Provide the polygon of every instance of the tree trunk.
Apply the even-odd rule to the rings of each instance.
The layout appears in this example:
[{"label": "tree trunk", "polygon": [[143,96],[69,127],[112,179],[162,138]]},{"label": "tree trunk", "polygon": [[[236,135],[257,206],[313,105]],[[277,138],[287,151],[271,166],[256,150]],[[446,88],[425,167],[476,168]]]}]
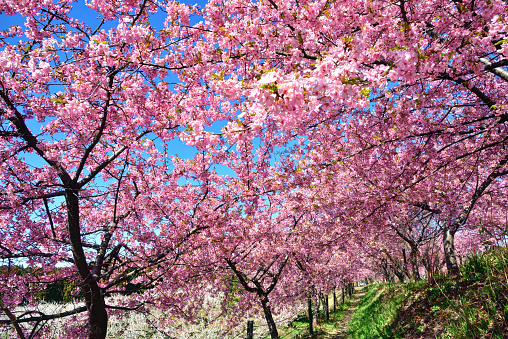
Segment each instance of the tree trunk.
[{"label": "tree trunk", "polygon": [[408,278],[409,278],[408,270],[407,266],[408,267],[406,254],[406,250],[404,249],[402,249],[403,261],[403,267]]},{"label": "tree trunk", "polygon": [[309,329],[309,334],[312,336],[314,334],[313,329],[313,318],[312,303],[312,299],[310,296],[308,299],[308,311]]},{"label": "tree trunk", "polygon": [[336,312],[337,301],[336,292],[335,288],[334,287],[333,294],[333,301],[334,299],[333,303],[334,301],[333,311]]},{"label": "tree trunk", "polygon": [[279,337],[275,322],[274,321],[270,307],[269,302],[268,296],[259,294],[261,295],[259,295],[263,310],[265,318],[266,321],[268,326],[271,339],[278,339]]},{"label": "tree trunk", "polygon": [[418,263],[418,251],[417,247],[413,246],[412,245],[409,258],[412,270],[413,279],[416,281],[420,280],[421,279],[420,277]]},{"label": "tree trunk", "polygon": [[89,339],[105,339],[107,332],[108,316],[103,295],[97,283],[92,277],[92,273],[89,268],[84,252],[81,240],[79,213],[79,205],[78,188],[73,189],[67,189],[65,194],[68,220],[68,233],[75,264],[81,279],[81,286],[88,311]]},{"label": "tree trunk", "polygon": [[90,290],[92,291],[91,296],[91,301],[89,311],[89,324],[90,328],[89,339],[105,339],[107,334],[108,316],[104,299],[102,295],[100,289],[95,282],[93,282]]},{"label": "tree trunk", "polygon": [[325,304],[325,315],[327,322],[329,319],[329,296],[327,295],[326,294],[324,298]]},{"label": "tree trunk", "polygon": [[316,293],[316,298],[314,314],[314,320],[316,327],[318,324],[319,312],[321,303],[319,294],[321,293]]},{"label": "tree trunk", "polygon": [[253,339],[253,320],[249,320],[247,323],[247,339]]},{"label": "tree trunk", "polygon": [[[393,272],[400,282],[404,282],[404,274],[403,272],[399,272],[398,270],[394,268],[393,271]],[[394,281],[395,283],[395,280]]]},{"label": "tree trunk", "polygon": [[443,230],[443,242],[445,258],[445,261],[448,273],[453,276],[459,276],[459,270],[455,253],[454,240],[455,231],[451,230],[449,224],[446,223]]}]

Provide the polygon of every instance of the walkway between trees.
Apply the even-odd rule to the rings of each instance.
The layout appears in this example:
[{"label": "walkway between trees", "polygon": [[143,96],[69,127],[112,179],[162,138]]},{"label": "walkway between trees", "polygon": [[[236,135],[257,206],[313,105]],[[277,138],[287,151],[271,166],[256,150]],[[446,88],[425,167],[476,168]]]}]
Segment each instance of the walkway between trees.
[{"label": "walkway between trees", "polygon": [[[353,299],[350,307],[345,313],[343,318],[340,322],[336,324],[336,329],[332,332],[323,337],[327,339],[348,339],[348,334],[349,324],[355,311],[356,311],[357,305],[367,292],[364,288],[358,289],[355,292],[352,297]],[[384,288],[381,288],[377,291],[376,296],[380,294],[384,291]]]},{"label": "walkway between trees", "polygon": [[[355,291],[351,297],[348,297],[346,304],[340,304],[340,300],[338,306],[337,312],[330,312],[330,320],[326,321],[321,317],[313,336],[309,336],[308,329],[308,319],[302,319],[284,328],[279,329],[280,339],[298,339],[302,338],[309,339],[348,339],[349,326],[354,314],[358,308],[357,306],[367,293],[367,289],[364,287],[356,287]],[[384,292],[385,288],[381,286],[371,298],[377,298],[380,294]],[[338,300],[342,299],[339,296]]]},{"label": "walkway between trees", "polygon": [[356,306],[366,293],[366,292],[363,288],[361,289],[356,288],[357,290],[352,296],[353,299],[350,308],[346,311],[342,320],[337,324],[338,328],[331,333],[324,338],[337,339],[343,339],[347,338],[348,326],[352,316],[356,309]]}]

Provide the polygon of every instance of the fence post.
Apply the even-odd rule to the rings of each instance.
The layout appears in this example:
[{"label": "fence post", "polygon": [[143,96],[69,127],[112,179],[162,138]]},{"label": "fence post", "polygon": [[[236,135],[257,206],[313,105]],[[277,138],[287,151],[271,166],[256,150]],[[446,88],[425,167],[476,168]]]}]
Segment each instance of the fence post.
[{"label": "fence post", "polygon": [[253,325],[254,321],[253,320],[249,320],[247,323],[247,339],[253,339]]},{"label": "fence post", "polygon": [[313,320],[312,299],[310,296],[308,299],[308,311],[309,329],[309,333],[312,337],[313,333]]}]

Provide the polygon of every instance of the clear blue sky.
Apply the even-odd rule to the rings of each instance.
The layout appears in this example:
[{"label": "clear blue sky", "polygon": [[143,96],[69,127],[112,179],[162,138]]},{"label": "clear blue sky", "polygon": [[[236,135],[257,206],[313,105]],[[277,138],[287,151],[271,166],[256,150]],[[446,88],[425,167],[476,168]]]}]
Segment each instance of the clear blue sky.
[{"label": "clear blue sky", "polygon": [[[85,1],[81,0],[74,3],[73,2],[74,8],[71,13],[71,15],[85,22],[93,28],[95,25],[99,24],[98,14],[94,11],[90,9],[85,5]],[[171,153],[184,158],[190,158],[198,152],[194,147],[188,146],[177,140],[173,140],[169,142]],[[0,14],[0,30],[3,30],[15,25],[24,26],[25,19],[20,15],[10,15]],[[160,25],[164,22],[165,16],[164,12],[160,12],[151,17],[151,23],[156,27]],[[26,160],[34,166],[42,166],[41,160],[32,154],[26,153],[24,155]],[[190,5],[196,5],[203,7],[206,5],[207,1],[199,0],[185,0],[180,2]],[[206,128],[215,132],[219,132],[223,124],[217,121],[212,127],[212,128]],[[29,122],[30,128],[36,133],[38,132],[40,124],[34,121]],[[219,172],[225,174],[234,175],[232,171],[225,168],[218,168]],[[195,17],[191,20],[191,24],[195,23],[201,20],[201,18]],[[103,26],[106,30],[117,22],[112,22],[110,26]],[[17,41],[10,41],[13,43],[17,43]],[[21,40],[23,38],[17,38]]]}]

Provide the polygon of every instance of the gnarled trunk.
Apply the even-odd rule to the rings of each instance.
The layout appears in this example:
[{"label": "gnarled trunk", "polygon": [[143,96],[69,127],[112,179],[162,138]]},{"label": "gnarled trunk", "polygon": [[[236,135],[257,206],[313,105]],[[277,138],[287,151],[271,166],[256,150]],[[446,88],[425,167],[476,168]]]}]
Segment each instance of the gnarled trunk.
[{"label": "gnarled trunk", "polygon": [[96,281],[92,278],[92,274],[87,263],[81,240],[79,213],[79,200],[77,187],[76,189],[67,189],[65,195],[67,207],[68,225],[67,223],[69,237],[74,260],[76,266],[81,279],[81,288],[83,292],[88,311],[89,339],[105,339],[107,332],[108,317],[104,299],[100,289]]},{"label": "gnarled trunk", "polygon": [[420,277],[418,263],[418,250],[416,246],[412,246],[411,249],[409,258],[411,266],[413,278],[416,282],[417,281],[421,279]]},{"label": "gnarled trunk", "polygon": [[279,337],[275,322],[273,318],[272,313],[270,308],[268,296],[260,294],[259,295],[262,306],[265,318],[266,321],[268,326],[271,339],[278,339]]},{"label": "gnarled trunk", "polygon": [[451,230],[449,224],[445,224],[443,231],[443,243],[445,259],[447,270],[450,275],[457,276],[459,273],[459,269],[455,253],[454,240],[455,231]]}]

